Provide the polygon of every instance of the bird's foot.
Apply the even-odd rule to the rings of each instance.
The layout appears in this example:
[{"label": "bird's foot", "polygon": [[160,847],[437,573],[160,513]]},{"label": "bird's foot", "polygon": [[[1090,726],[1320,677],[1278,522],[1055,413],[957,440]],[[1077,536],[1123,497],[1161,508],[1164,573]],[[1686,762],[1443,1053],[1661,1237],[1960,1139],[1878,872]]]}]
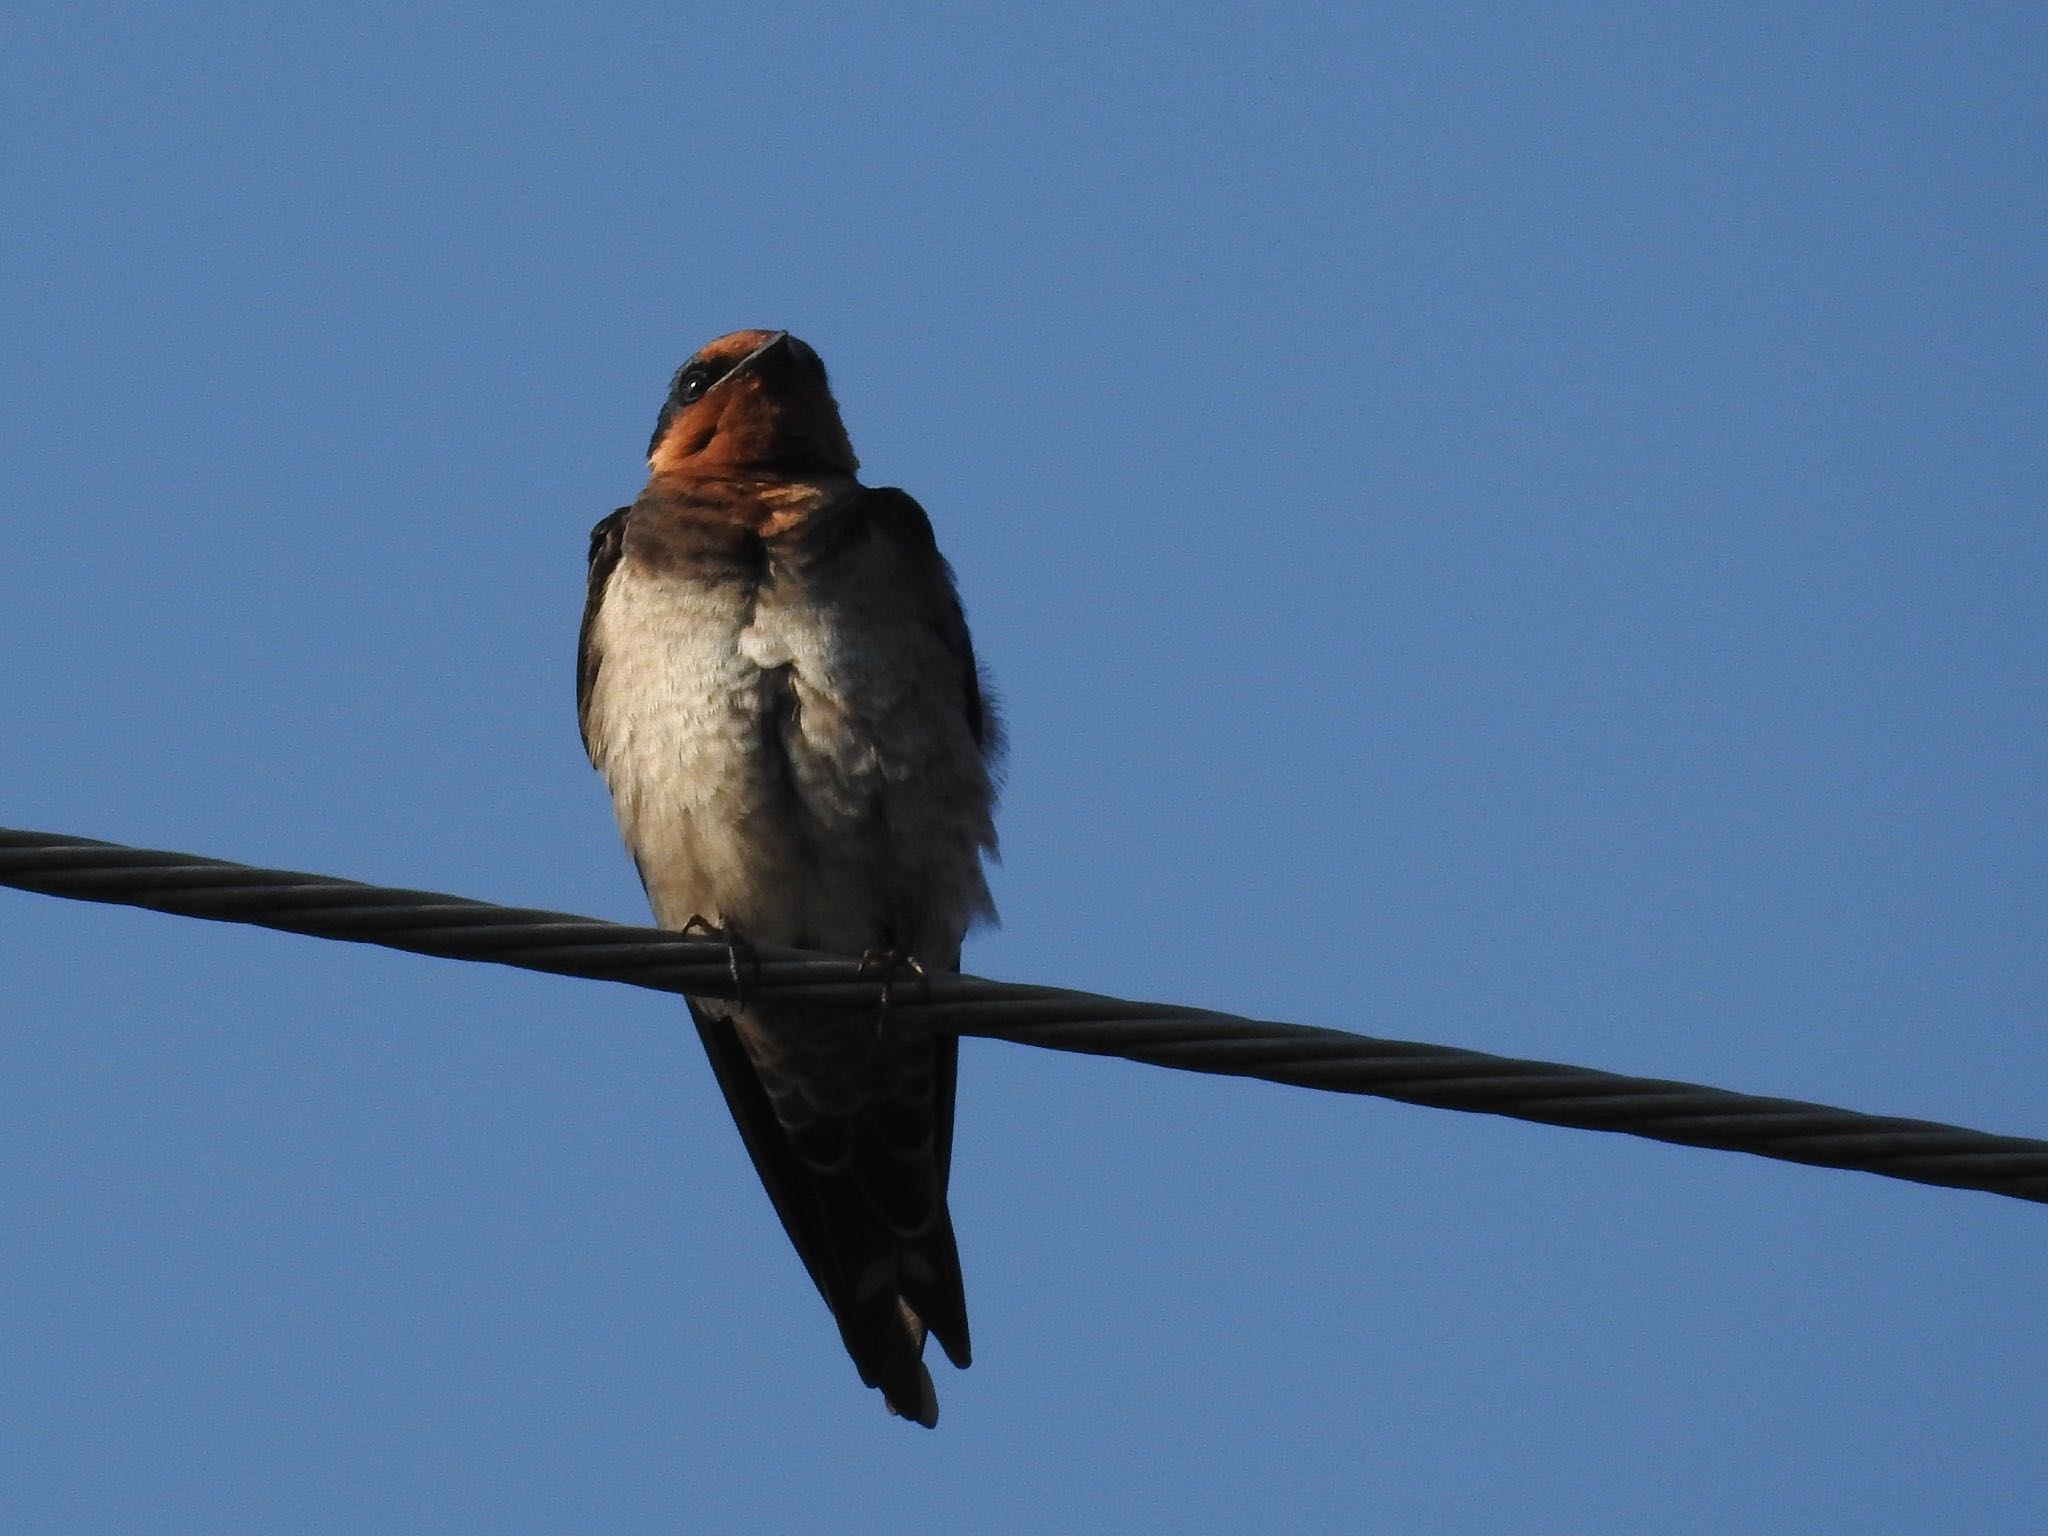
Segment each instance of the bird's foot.
[{"label": "bird's foot", "polygon": [[742,974],[742,958],[748,971],[757,981],[759,976],[759,964],[752,944],[732,925],[720,925],[694,913],[678,932],[686,936],[701,936],[720,942],[725,946],[728,972],[733,987],[735,1008],[744,1008],[747,983]]},{"label": "bird's foot", "polygon": [[882,973],[877,1026],[878,1035],[887,1025],[896,982],[901,973],[907,972],[916,976],[925,1001],[929,998],[929,974],[923,962],[893,946],[864,950],[858,965],[858,974],[863,978],[876,971]]}]

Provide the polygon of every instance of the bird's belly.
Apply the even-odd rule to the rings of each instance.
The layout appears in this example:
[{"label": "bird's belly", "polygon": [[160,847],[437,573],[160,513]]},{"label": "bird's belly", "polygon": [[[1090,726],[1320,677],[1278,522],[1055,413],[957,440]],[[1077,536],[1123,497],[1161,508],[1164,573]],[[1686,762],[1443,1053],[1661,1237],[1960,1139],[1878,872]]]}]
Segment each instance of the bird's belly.
[{"label": "bird's belly", "polygon": [[[595,701],[602,766],[658,921],[679,928],[694,917],[737,928],[754,941],[856,952],[888,944],[949,964],[970,919],[988,903],[978,855],[987,836],[985,775],[969,743],[965,761],[929,717],[940,703],[905,685],[858,625],[852,634],[815,606],[749,602],[745,593],[654,582],[623,567],[602,612],[604,661]],[[979,826],[952,808],[973,800],[981,783]]]},{"label": "bird's belly", "polygon": [[740,654],[738,640],[746,618],[745,593],[716,586],[652,579],[629,564],[620,565],[599,618],[603,662],[592,700],[593,753],[611,789],[622,834],[633,854],[658,921],[678,929],[693,919],[744,925],[764,942],[785,942],[774,893],[788,886],[801,863],[765,733],[760,672]]}]

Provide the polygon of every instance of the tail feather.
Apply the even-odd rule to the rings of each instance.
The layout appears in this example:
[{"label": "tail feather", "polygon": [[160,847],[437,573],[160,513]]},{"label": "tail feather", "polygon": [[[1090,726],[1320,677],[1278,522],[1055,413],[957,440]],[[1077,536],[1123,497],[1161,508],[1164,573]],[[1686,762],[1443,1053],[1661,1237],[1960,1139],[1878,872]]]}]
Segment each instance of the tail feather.
[{"label": "tail feather", "polygon": [[949,1212],[942,1202],[932,1234],[907,1254],[898,1278],[905,1303],[940,1344],[951,1364],[963,1370],[971,1364],[972,1355],[961,1268]]},{"label": "tail feather", "polygon": [[[945,1191],[956,1058],[952,1040],[932,1055],[932,1072],[909,1093],[837,1114],[821,1109],[775,1059],[763,1065],[745,1043],[764,1027],[757,1013],[728,1018],[692,1002],[692,1014],[754,1163],[796,1249],[831,1311],[863,1382],[881,1391],[892,1413],[930,1428],[937,1419],[936,1391],[921,1355],[928,1330],[957,1367],[970,1360],[964,1286]],[[826,1019],[796,1027],[837,1028],[839,1021]]]}]

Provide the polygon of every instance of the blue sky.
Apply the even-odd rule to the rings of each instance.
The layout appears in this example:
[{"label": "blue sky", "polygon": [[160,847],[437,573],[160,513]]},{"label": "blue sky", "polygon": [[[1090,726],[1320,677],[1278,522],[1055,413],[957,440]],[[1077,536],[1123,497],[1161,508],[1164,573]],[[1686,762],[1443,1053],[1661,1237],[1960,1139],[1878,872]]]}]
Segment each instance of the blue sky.
[{"label": "blue sky", "polygon": [[[825,355],[869,480],[912,490],[952,558],[1012,730],[997,930],[969,942],[972,970],[2045,1135],[2048,1074],[2048,229],[2048,19],[2024,7],[1071,7],[928,9],[133,7],[18,5],[0,27],[0,648],[0,821],[640,921],[640,895],[573,725],[571,665],[589,523],[630,496],[669,371],[714,333],[786,325]],[[2043,1213],[1997,1198],[981,1043],[965,1048],[954,1195],[978,1351],[929,1436],[888,1420],[858,1383],[753,1178],[678,1005],[655,995],[0,893],[0,1528],[30,1533],[1383,1528],[1406,1531],[2028,1530],[2048,1527]]]}]

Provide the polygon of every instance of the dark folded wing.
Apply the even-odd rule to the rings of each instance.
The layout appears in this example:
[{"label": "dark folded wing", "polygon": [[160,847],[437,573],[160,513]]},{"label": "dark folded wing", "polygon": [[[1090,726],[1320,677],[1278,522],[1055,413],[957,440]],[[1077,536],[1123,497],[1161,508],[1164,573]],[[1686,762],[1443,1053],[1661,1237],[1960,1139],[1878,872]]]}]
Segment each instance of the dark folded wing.
[{"label": "dark folded wing", "polygon": [[589,710],[602,659],[600,649],[594,642],[595,621],[607,584],[623,553],[629,508],[619,508],[594,526],[590,536],[586,601],[579,634],[577,694],[579,726],[587,753],[590,749]]},{"label": "dark folded wing", "polygon": [[896,540],[928,578],[922,589],[944,593],[944,600],[928,618],[943,644],[958,659],[964,703],[971,732],[985,759],[994,765],[1003,751],[1001,728],[992,696],[978,667],[951,567],[939,550],[926,512],[907,492],[891,487],[866,489],[862,509],[878,531]]}]

